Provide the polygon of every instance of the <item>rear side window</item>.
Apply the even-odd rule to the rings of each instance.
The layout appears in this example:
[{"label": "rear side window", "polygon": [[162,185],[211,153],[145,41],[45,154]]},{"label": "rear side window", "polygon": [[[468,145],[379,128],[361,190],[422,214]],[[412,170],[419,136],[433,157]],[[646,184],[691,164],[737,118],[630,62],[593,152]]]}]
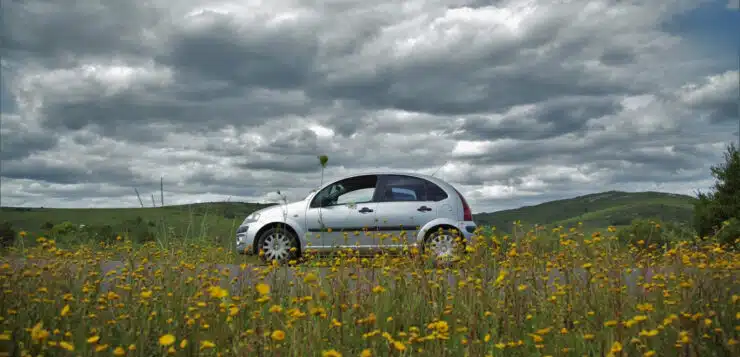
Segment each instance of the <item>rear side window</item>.
[{"label": "rear side window", "polygon": [[383,190],[380,194],[380,200],[387,202],[410,201],[426,201],[426,181],[418,178],[408,176],[396,175],[389,175],[384,178]]},{"label": "rear side window", "polygon": [[389,175],[384,177],[383,191],[380,194],[380,200],[385,202],[402,201],[441,201],[448,197],[444,190],[435,184],[423,179],[409,176],[397,175]]},{"label": "rear side window", "polygon": [[435,184],[426,180],[427,198],[428,201],[441,201],[448,198],[448,196],[445,191]]}]

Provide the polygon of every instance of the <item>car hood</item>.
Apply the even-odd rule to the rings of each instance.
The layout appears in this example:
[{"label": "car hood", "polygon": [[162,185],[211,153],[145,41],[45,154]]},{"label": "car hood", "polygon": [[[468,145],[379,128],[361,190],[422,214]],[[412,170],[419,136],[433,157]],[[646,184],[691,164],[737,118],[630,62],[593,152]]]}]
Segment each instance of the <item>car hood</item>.
[{"label": "car hood", "polygon": [[298,201],[287,204],[279,204],[267,207],[257,211],[254,213],[258,213],[261,216],[277,217],[282,218],[284,213],[286,213],[289,215],[298,214],[296,213],[302,214],[305,208],[305,201]]}]

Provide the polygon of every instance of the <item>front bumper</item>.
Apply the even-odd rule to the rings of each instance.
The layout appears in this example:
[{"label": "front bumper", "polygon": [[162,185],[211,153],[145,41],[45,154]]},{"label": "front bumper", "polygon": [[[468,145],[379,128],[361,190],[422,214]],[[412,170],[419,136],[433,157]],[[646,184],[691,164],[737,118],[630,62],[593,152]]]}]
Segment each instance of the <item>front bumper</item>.
[{"label": "front bumper", "polygon": [[239,227],[236,232],[236,248],[239,253],[252,255],[254,252],[254,250],[250,248],[253,247],[254,243],[255,233],[255,229],[248,224]]}]

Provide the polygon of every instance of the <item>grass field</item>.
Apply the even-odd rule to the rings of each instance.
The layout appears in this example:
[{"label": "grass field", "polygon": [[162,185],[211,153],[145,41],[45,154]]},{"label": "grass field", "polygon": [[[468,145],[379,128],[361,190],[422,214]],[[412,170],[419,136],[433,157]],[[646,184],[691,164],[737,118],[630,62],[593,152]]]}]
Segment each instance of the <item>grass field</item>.
[{"label": "grass field", "polygon": [[[494,229],[482,226],[471,245],[451,265],[438,265],[415,250],[362,258],[347,250],[324,258],[307,252],[304,260],[285,266],[263,264],[257,259],[234,252],[232,234],[244,216],[265,205],[237,203],[218,203],[135,209],[48,209],[2,208],[3,218],[19,231],[19,239],[1,255],[0,274],[3,291],[0,301],[0,356],[182,356],[734,356],[740,354],[740,288],[738,282],[739,254],[711,240],[698,241],[675,230],[661,231],[660,220],[680,221],[691,212],[691,197],[664,194],[607,192],[507,211],[475,215],[478,223],[503,222]],[[620,235],[611,223],[629,223],[632,218],[658,218],[630,235]]]},{"label": "grass field", "polygon": [[54,241],[28,235],[3,256],[0,272],[2,281],[0,350],[23,356],[373,356],[738,356],[740,325],[738,278],[740,256],[710,241],[674,243],[668,247],[618,242],[610,233],[586,235],[577,230],[536,230],[514,236],[479,235],[452,266],[437,266],[417,252],[361,258],[349,251],[318,259],[309,254],[307,260],[288,267],[255,264],[221,246],[199,241],[169,241],[165,246],[152,242],[139,245],[127,240],[60,248]]}]

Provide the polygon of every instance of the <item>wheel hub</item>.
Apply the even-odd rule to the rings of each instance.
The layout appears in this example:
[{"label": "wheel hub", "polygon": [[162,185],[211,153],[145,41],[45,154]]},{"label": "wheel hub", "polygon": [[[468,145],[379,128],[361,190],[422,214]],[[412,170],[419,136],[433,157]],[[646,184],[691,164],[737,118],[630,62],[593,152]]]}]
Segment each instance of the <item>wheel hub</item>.
[{"label": "wheel hub", "polygon": [[454,252],[454,238],[446,234],[434,236],[430,241],[430,247],[432,252],[439,258],[448,258],[452,256]]},{"label": "wheel hub", "polygon": [[265,257],[269,260],[275,260],[282,261],[288,258],[292,245],[289,237],[282,233],[273,233],[264,239],[263,250]]}]

